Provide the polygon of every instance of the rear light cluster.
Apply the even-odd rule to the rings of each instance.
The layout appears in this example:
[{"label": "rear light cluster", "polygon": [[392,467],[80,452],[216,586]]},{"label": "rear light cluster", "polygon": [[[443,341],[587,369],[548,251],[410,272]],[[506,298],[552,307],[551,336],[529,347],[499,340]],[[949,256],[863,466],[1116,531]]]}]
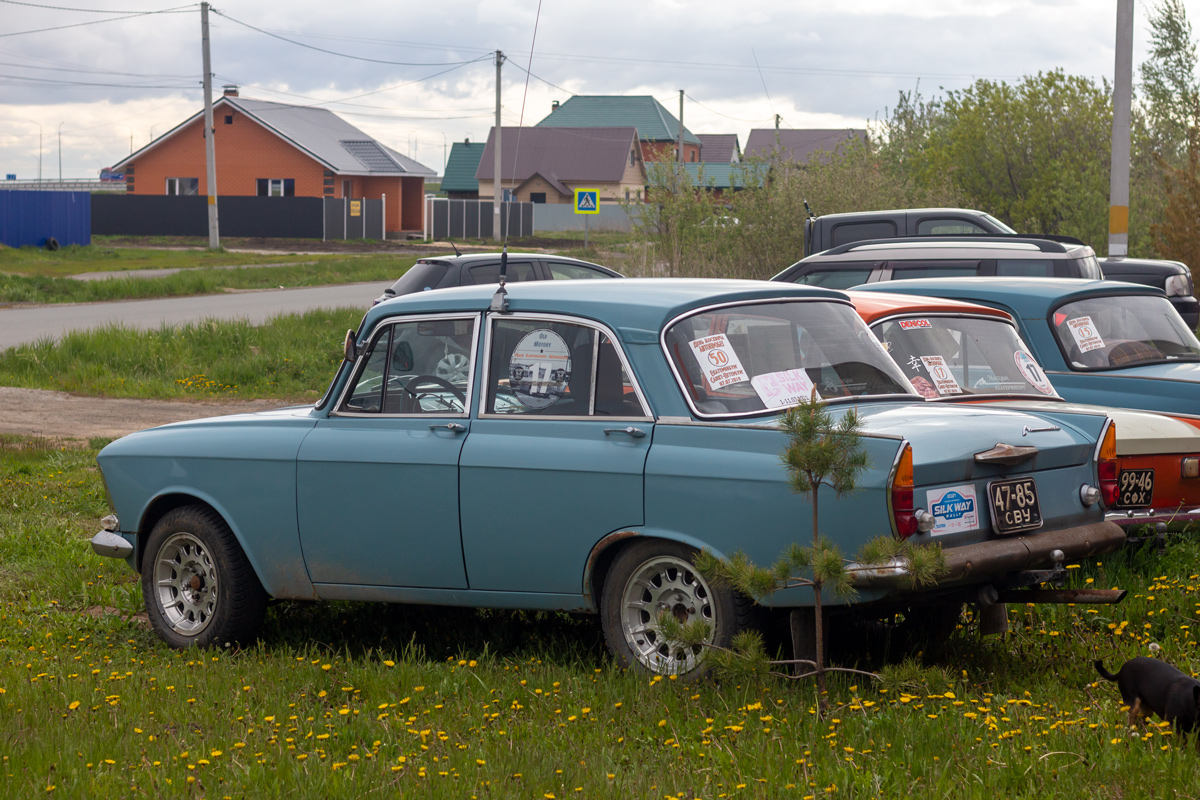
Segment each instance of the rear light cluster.
[{"label": "rear light cluster", "polygon": [[905,442],[897,463],[891,488],[891,504],[894,527],[897,536],[903,540],[918,532],[918,521],[914,504],[913,458],[911,445]]},{"label": "rear light cluster", "polygon": [[1111,509],[1116,507],[1119,497],[1118,472],[1116,445],[1116,425],[1110,421],[1105,430],[1097,451],[1097,472],[1101,493],[1101,498],[1105,507]]}]

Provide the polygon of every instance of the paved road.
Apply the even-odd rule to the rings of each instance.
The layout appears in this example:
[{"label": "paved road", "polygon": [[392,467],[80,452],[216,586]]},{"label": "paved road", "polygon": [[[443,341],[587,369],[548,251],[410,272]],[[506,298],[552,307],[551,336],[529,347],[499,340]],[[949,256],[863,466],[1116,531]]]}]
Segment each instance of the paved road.
[{"label": "paved road", "polygon": [[365,310],[393,281],[292,289],[236,292],[191,297],[75,304],[51,304],[35,306],[0,307],[0,350],[45,338],[58,339],[66,332],[93,328],[116,323],[138,329],[158,329],[163,323],[180,324],[213,318],[226,320],[241,318],[258,325],[275,314],[302,312],[318,308],[355,307]]}]

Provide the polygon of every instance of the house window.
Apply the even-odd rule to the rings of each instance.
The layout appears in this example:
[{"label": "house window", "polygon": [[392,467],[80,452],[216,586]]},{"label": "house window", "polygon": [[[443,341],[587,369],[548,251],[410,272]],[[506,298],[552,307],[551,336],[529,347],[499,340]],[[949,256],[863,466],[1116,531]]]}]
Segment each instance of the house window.
[{"label": "house window", "polygon": [[537,204],[542,204],[546,203],[546,192],[531,192],[529,196],[530,198],[530,202]]},{"label": "house window", "polygon": [[198,195],[198,178],[166,178],[166,195]]},{"label": "house window", "polygon": [[224,120],[225,124],[230,125],[234,124],[233,123],[233,115],[225,115]]},{"label": "house window", "polygon": [[624,191],[624,197],[625,201],[629,201],[630,199],[630,191],[627,187]]},{"label": "house window", "polygon": [[294,179],[267,179],[259,178],[257,181],[257,196],[268,196],[273,197],[294,196]]},{"label": "house window", "polygon": [[630,166],[636,165],[636,150],[630,150]]}]

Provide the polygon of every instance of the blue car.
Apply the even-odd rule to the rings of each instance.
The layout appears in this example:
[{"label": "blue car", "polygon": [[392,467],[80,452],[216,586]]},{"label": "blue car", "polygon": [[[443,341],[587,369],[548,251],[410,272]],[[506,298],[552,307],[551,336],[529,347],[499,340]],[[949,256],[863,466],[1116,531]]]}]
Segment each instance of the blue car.
[{"label": "blue car", "polygon": [[1181,414],[1200,414],[1200,342],[1159,288],[1122,282],[1067,279],[925,278],[863,285],[856,290],[931,296],[968,301],[1004,310],[1016,320],[1024,340],[1062,398],[1079,403]]},{"label": "blue car", "polygon": [[[880,616],[918,605],[956,621],[963,600],[987,602],[1047,578],[1044,570],[1122,545],[1124,532],[1104,519],[1097,477],[1114,432],[1104,414],[1039,414],[925,404],[839,291],[759,282],[615,279],[578,286],[553,282],[513,284],[505,297],[482,285],[415,294],[378,304],[347,337],[343,364],[317,405],[179,423],[136,433],[109,444],[97,457],[113,509],[92,541],[96,553],[125,559],[138,572],[155,632],[175,648],[245,642],[259,634],[268,598],[375,601],[595,613],[620,664],[652,672],[691,675],[703,671],[697,652],[660,638],[656,624],[663,614],[708,622],[711,643],[725,646],[748,618],[749,600],[695,572],[691,560],[702,547],[724,556],[741,550],[757,563],[771,564],[792,541],[811,541],[811,506],[790,488],[779,458],[786,440],[777,423],[780,410],[815,391],[835,417],[852,408],[860,411],[869,466],[855,495],[820,497],[821,529],[848,554],[880,535],[945,546],[949,571],[934,588],[914,589],[902,562],[854,573],[857,592],[841,602]],[[767,601],[778,608],[811,607],[811,589],[781,591]]]}]

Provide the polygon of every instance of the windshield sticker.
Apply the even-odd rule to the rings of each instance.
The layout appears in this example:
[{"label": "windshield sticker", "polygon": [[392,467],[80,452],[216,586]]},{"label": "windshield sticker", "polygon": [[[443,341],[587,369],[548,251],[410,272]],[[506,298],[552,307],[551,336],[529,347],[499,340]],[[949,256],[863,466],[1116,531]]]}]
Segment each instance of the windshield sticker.
[{"label": "windshield sticker", "polygon": [[754,376],[751,380],[751,384],[766,408],[775,408],[794,405],[802,401],[807,401],[815,395],[815,399],[820,399],[820,394],[815,392],[815,387],[804,369],[791,369]]},{"label": "windshield sticker", "polygon": [[1067,324],[1074,339],[1081,353],[1104,348],[1105,345],[1090,316],[1083,316],[1073,319],[1067,320]]},{"label": "windshield sticker", "polygon": [[726,335],[719,333],[690,342],[691,346],[708,382],[710,389],[718,389],[736,383],[747,381],[749,378]]},{"label": "windshield sticker", "polygon": [[932,326],[928,319],[912,319],[910,320],[900,320],[899,325],[900,329],[905,330],[923,328],[932,328]]},{"label": "windshield sticker", "polygon": [[946,365],[943,356],[922,356],[921,360],[933,382],[935,388],[939,395],[956,394],[963,393],[961,388]]},{"label": "windshield sticker", "polygon": [[571,373],[571,363],[568,346],[562,337],[552,330],[538,329],[527,334],[519,342],[513,352],[509,364],[510,388],[518,401],[524,406],[531,409],[541,409],[553,405],[566,393]]},{"label": "windshield sticker", "polygon": [[1040,366],[1031,355],[1022,350],[1017,350],[1014,355],[1015,362],[1025,380],[1038,391],[1046,395],[1054,395],[1056,391]]},{"label": "windshield sticker", "polygon": [[937,521],[930,534],[935,536],[964,531],[974,530],[979,527],[976,491],[973,485],[968,484],[949,487],[942,489],[927,490],[926,495],[927,505]]}]

